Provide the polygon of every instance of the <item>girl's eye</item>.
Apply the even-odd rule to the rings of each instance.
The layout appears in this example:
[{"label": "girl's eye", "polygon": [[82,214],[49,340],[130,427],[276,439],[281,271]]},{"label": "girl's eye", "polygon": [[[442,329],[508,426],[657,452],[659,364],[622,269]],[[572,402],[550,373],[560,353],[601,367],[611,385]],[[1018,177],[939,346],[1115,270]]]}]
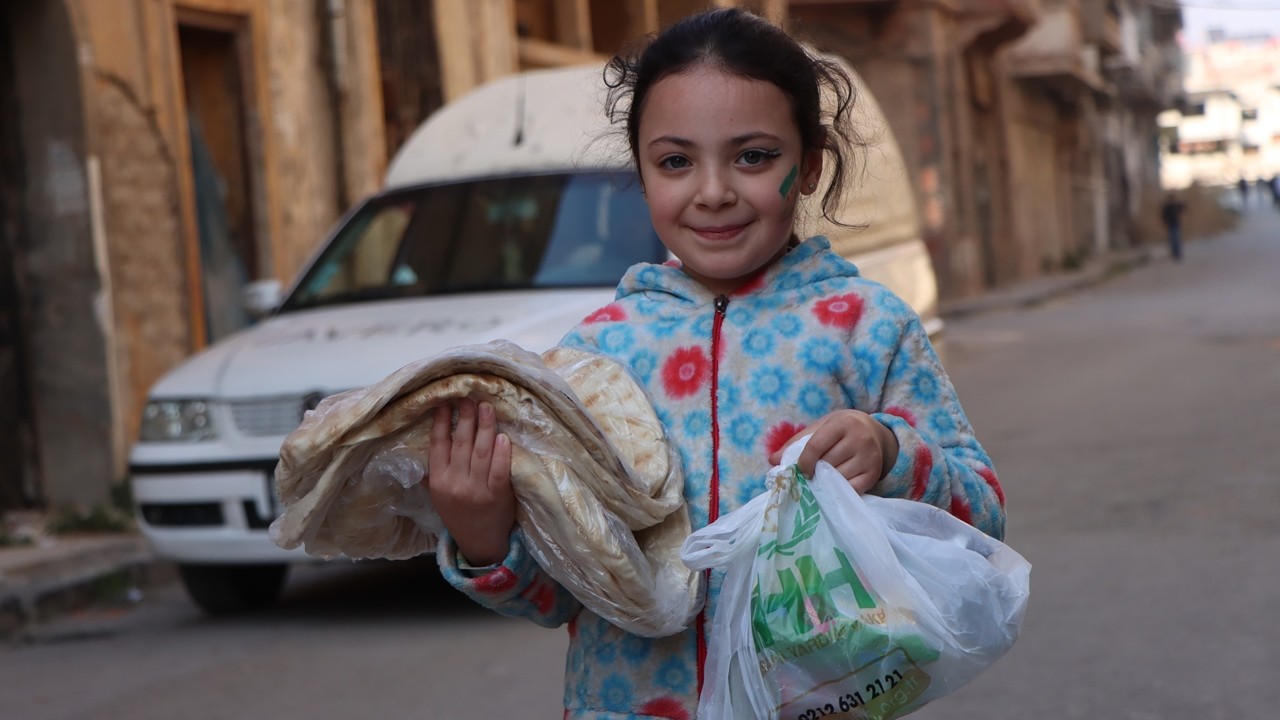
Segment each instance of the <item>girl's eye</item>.
[{"label": "girl's eye", "polygon": [[682,156],[671,156],[661,160],[659,163],[660,167],[671,170],[679,170],[687,167],[691,164],[688,159]]},{"label": "girl's eye", "polygon": [[759,165],[770,159],[778,157],[781,153],[775,150],[773,151],[757,149],[752,149],[743,152],[739,157],[739,161],[745,165],[752,166]]}]

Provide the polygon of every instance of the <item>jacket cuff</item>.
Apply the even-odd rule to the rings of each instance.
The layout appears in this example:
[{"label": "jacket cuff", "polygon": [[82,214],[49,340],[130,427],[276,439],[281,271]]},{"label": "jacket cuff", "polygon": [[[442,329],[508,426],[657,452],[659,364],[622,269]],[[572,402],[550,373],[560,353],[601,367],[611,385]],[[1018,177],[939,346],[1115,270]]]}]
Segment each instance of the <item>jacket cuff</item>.
[{"label": "jacket cuff", "polygon": [[446,531],[441,534],[437,547],[437,561],[444,579],[456,588],[469,595],[484,595],[492,601],[499,602],[517,596],[521,588],[521,579],[530,577],[536,565],[524,545],[522,532],[517,529],[511,533],[507,555],[501,562],[490,566],[475,567],[465,564],[451,536]]},{"label": "jacket cuff", "polygon": [[[928,477],[932,468],[932,455],[919,433],[905,420],[899,416],[887,413],[873,413],[872,417],[890,429],[897,439],[899,447],[897,457],[894,464],[889,471],[872,490],[874,494],[886,497],[896,497],[917,500],[923,499],[927,486]],[[921,458],[928,458],[927,467],[921,464]]]}]

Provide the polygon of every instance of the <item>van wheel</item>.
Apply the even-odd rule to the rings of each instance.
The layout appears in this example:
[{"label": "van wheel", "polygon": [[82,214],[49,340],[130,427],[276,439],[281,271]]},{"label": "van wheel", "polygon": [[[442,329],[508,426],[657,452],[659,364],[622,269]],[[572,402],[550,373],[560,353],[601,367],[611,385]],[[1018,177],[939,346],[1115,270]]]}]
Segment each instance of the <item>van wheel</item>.
[{"label": "van wheel", "polygon": [[283,564],[253,565],[179,564],[178,568],[184,586],[191,599],[206,613],[212,616],[232,615],[266,608],[275,604],[281,594],[289,567]]}]

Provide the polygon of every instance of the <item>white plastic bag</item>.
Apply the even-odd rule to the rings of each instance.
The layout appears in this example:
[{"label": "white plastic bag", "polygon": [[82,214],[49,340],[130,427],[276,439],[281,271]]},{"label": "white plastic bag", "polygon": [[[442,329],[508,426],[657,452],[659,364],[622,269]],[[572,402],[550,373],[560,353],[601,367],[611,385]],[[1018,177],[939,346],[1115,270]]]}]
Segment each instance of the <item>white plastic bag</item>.
[{"label": "white plastic bag", "polygon": [[704,720],[852,718],[882,720],[901,717],[966,684],[1001,657],[1017,639],[1028,598],[1030,564],[1015,551],[936,507],[913,501],[858,495],[833,466],[819,461],[813,480],[806,480],[794,465],[806,441],[793,444],[768,476],[768,491],[690,536],[682,547],[682,559],[693,569],[717,568],[726,571],[712,628],[698,719]]}]

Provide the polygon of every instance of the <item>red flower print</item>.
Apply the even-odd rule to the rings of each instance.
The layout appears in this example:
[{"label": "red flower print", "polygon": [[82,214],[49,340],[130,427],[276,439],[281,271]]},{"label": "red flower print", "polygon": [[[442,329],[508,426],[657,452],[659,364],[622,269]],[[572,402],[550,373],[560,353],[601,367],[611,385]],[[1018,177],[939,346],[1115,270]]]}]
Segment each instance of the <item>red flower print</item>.
[{"label": "red flower print", "polygon": [[668,396],[675,398],[687,397],[696,393],[708,380],[710,372],[710,361],[702,348],[694,346],[677,349],[669,355],[662,365],[661,375],[664,389]]},{"label": "red flower print", "polygon": [[1005,507],[1005,496],[1003,492],[1002,487],[997,478],[993,470],[989,468],[984,468],[977,473],[992,487],[995,492],[1000,506]]},{"label": "red flower print", "polygon": [[498,568],[491,572],[476,579],[475,584],[476,589],[479,593],[494,595],[506,592],[512,589],[517,584],[517,576],[508,568],[504,566]]},{"label": "red flower print", "polygon": [[526,589],[521,595],[531,601],[539,613],[545,614],[549,614],[554,605],[555,597],[554,590],[550,583],[544,582],[538,582]]},{"label": "red flower print", "polygon": [[683,267],[681,263],[677,258],[673,258],[666,261],[661,264],[666,267],[677,268]]},{"label": "red flower print", "polygon": [[621,321],[626,319],[626,315],[622,308],[615,304],[611,304],[601,308],[584,318],[583,323],[588,324],[603,322],[612,322]]},{"label": "red flower print", "polygon": [[648,702],[640,708],[639,714],[646,716],[665,718],[672,720],[689,720],[690,716],[688,712],[676,698],[664,697]]},{"label": "red flower print", "polygon": [[826,325],[848,329],[852,329],[860,318],[862,311],[862,300],[858,295],[851,293],[827,298],[815,304],[813,311],[818,320]]},{"label": "red flower print", "polygon": [[765,283],[765,270],[757,271],[755,276],[751,278],[729,294],[734,297],[740,297],[754,293],[764,287]]},{"label": "red flower print", "polygon": [[770,428],[767,432],[765,438],[765,445],[768,455],[771,456],[783,447],[787,441],[803,430],[806,426],[797,424],[790,422],[784,422]]},{"label": "red flower print", "polygon": [[912,427],[916,427],[916,419],[913,413],[908,409],[898,406],[890,406],[883,409],[886,414],[897,416],[905,421]]},{"label": "red flower print", "polygon": [[958,519],[970,525],[973,525],[971,509],[965,498],[959,495],[953,494],[951,498],[951,502],[950,513]]},{"label": "red flower print", "polygon": [[931,451],[925,446],[921,445],[916,449],[914,460],[915,467],[913,475],[913,482],[909,497],[914,500],[922,500],[927,490],[929,477],[932,469],[933,459]]}]

